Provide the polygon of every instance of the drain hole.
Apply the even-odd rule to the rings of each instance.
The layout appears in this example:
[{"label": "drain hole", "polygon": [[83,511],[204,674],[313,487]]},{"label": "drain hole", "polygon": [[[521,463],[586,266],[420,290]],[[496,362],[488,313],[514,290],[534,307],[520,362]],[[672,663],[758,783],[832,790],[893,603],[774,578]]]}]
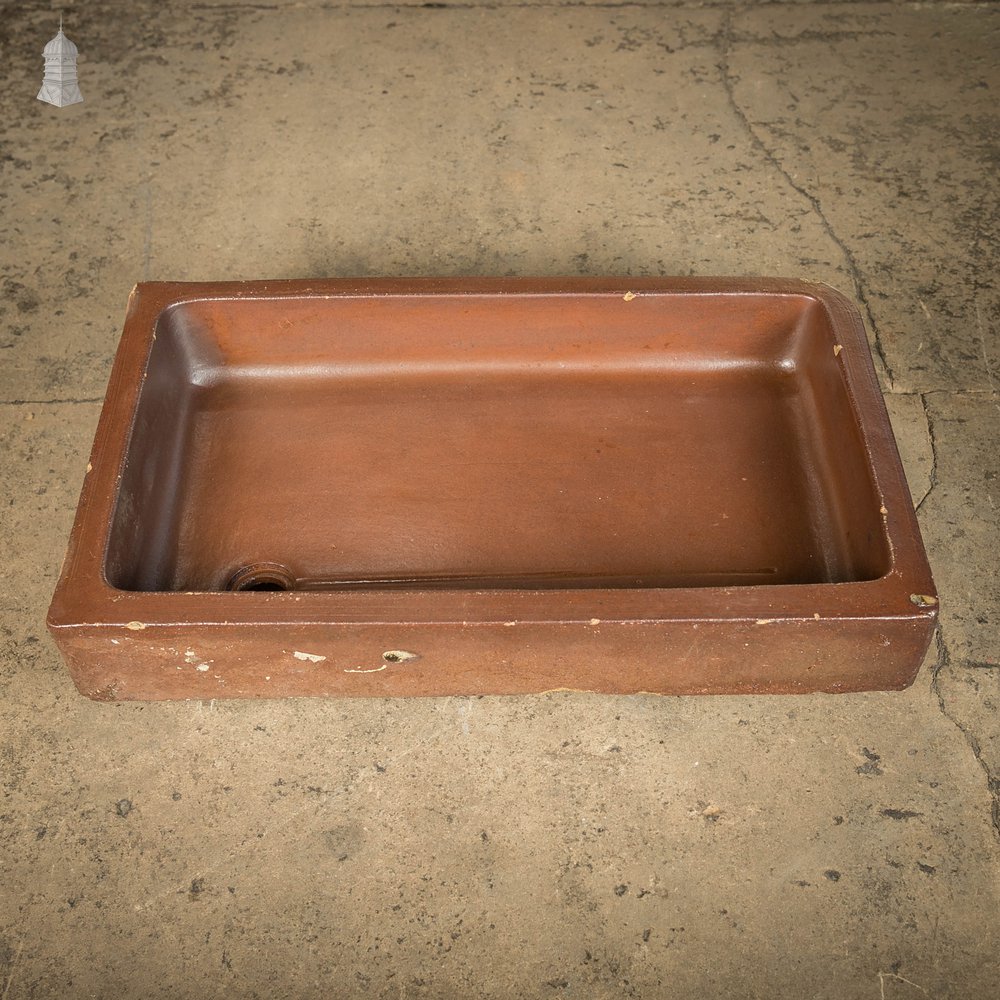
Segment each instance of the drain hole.
[{"label": "drain hole", "polygon": [[266,563],[259,563],[242,568],[233,575],[225,588],[230,591],[269,592],[286,591],[294,589],[295,580],[286,568],[278,564]]}]

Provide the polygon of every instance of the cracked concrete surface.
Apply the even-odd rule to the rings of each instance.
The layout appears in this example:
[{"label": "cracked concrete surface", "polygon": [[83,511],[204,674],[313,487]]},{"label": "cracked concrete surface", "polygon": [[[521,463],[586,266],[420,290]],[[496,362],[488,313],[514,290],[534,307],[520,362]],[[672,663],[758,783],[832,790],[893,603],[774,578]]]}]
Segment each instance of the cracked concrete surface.
[{"label": "cracked concrete surface", "polygon": [[[882,382],[891,391],[893,387],[893,374],[882,343],[875,317],[868,299],[864,282],[855,256],[848,244],[838,235],[824,211],[820,197],[800,185],[785,167],[778,153],[767,145],[756,127],[751,123],[736,96],[736,87],[741,80],[731,69],[731,56],[733,48],[733,14],[727,11],[719,34],[721,54],[720,68],[722,80],[730,107],[754,146],[794,192],[809,204],[819,220],[826,235],[839,251],[846,266],[855,298],[862,308],[867,319],[875,359]],[[797,40],[826,42],[858,39],[858,34],[849,32],[823,33],[813,31],[807,34],[799,33]],[[755,37],[754,42],[759,45],[763,41]]]},{"label": "cracked concrete surface", "polygon": [[[1000,9],[989,4],[806,3],[389,5],[209,2],[63,5],[68,35],[78,43],[84,104],[58,110],[33,100],[56,15],[47,3],[0,3],[0,441],[4,549],[0,667],[0,996],[664,996],[993,998],[1000,927],[1000,595],[997,188]],[[561,694],[519,699],[98,705],[77,696],[43,628],[130,287],[139,279],[381,274],[781,274],[830,281],[861,303],[942,600],[940,637],[913,687],[904,693],[792,698],[606,698]]]}]

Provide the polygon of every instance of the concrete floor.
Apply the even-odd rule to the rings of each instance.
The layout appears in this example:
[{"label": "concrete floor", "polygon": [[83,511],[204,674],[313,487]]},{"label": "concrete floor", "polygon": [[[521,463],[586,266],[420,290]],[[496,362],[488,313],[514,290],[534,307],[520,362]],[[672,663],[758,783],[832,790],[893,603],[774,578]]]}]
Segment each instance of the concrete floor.
[{"label": "concrete floor", "polygon": [[[68,34],[78,43],[84,104],[60,110],[36,101],[43,46],[59,20],[46,3],[0,3],[0,345],[2,648],[0,655],[0,997],[523,997],[996,998],[1000,876],[1000,648],[998,169],[1000,8],[976,4],[503,4],[415,4],[63,3]],[[828,280],[862,302],[942,599],[941,641],[905,693],[785,698],[527,697],[404,701],[96,704],[77,696],[44,627],[130,286],[139,279],[488,273],[535,274],[775,274]]]}]

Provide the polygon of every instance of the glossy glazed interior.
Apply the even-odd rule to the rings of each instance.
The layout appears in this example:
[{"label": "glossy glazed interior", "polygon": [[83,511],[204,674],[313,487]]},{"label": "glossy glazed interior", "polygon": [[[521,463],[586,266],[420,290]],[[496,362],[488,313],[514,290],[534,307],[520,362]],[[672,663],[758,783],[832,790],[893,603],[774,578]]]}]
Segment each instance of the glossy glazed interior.
[{"label": "glossy glazed interior", "polygon": [[107,581],[125,591],[214,591],[247,579],[299,589],[411,588],[504,589],[737,586],[874,580],[888,570],[889,550],[857,413],[850,399],[826,309],[806,294],[657,294],[392,296],[197,300],[170,306],[157,323],[120,483],[105,564]]}]

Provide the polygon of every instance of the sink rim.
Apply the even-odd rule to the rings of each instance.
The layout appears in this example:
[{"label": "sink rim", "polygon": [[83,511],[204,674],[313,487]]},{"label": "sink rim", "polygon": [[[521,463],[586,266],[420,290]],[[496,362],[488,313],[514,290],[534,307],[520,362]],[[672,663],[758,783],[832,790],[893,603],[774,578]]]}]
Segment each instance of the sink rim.
[{"label": "sink rim", "polygon": [[[106,626],[140,629],[191,624],[220,626],[403,623],[460,624],[610,622],[764,622],[847,619],[935,620],[937,596],[860,315],[853,303],[830,286],[791,278],[385,278],[216,282],[149,282],[134,286],[64,564],[48,615],[49,628],[58,630]],[[803,296],[819,302],[828,312],[842,348],[839,354],[848,394],[858,414],[864,452],[884,514],[883,525],[889,548],[889,570],[878,579],[862,581],[687,588],[498,590],[417,589],[397,592],[331,591],[238,592],[226,591],[131,591],[114,588],[105,578],[104,566],[118,486],[158,318],[165,309],[185,301],[458,295],[501,296],[625,295],[629,292],[666,295]],[[931,603],[915,605],[910,595],[926,595]]]}]

